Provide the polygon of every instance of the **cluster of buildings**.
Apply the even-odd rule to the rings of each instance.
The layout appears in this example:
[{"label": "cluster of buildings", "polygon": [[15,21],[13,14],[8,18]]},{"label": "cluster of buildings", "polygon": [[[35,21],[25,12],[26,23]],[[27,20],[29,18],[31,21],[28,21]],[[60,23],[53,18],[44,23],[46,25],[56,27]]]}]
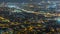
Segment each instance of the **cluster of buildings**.
[{"label": "cluster of buildings", "polygon": [[42,1],[39,3],[31,3],[32,1],[28,3],[4,3],[4,2],[0,4],[0,34],[60,34],[60,5],[59,1]]}]

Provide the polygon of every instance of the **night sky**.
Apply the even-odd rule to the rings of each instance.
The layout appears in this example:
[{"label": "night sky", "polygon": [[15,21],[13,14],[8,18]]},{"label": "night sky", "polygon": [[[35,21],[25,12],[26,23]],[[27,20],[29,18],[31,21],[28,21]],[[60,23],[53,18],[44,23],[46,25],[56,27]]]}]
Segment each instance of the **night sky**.
[{"label": "night sky", "polygon": [[[0,0],[0,2],[22,2],[20,3],[25,2],[29,2],[31,0]],[[39,2],[37,0],[33,0],[33,2]],[[40,1],[41,0],[39,0],[39,1]]]},{"label": "night sky", "polygon": [[[0,0],[0,2],[20,2],[21,4],[22,2],[29,2],[30,0]],[[33,2],[40,2],[41,0],[33,0]],[[57,0],[58,1],[58,0]],[[59,1],[60,1],[60,0]]]}]

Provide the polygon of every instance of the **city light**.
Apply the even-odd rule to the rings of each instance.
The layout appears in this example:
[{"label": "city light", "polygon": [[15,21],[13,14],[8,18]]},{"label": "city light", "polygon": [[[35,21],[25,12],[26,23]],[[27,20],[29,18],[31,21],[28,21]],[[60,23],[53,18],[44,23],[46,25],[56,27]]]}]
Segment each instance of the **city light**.
[{"label": "city light", "polygon": [[8,5],[8,7],[12,8],[16,8],[16,6],[14,5]]},{"label": "city light", "polygon": [[[8,1],[9,0],[7,0],[6,1],[2,2],[1,1],[0,8],[0,34],[60,34],[60,1],[57,0],[55,1],[53,0],[23,0],[25,1],[21,0],[15,0],[11,1],[13,0],[10,1],[12,2],[5,2]],[[57,1],[58,1],[59,2],[55,2]],[[15,1],[15,2],[14,2],[12,1]],[[18,1],[17,3],[16,1]]]},{"label": "city light", "polygon": [[60,18],[57,18],[57,21],[60,22]]}]

